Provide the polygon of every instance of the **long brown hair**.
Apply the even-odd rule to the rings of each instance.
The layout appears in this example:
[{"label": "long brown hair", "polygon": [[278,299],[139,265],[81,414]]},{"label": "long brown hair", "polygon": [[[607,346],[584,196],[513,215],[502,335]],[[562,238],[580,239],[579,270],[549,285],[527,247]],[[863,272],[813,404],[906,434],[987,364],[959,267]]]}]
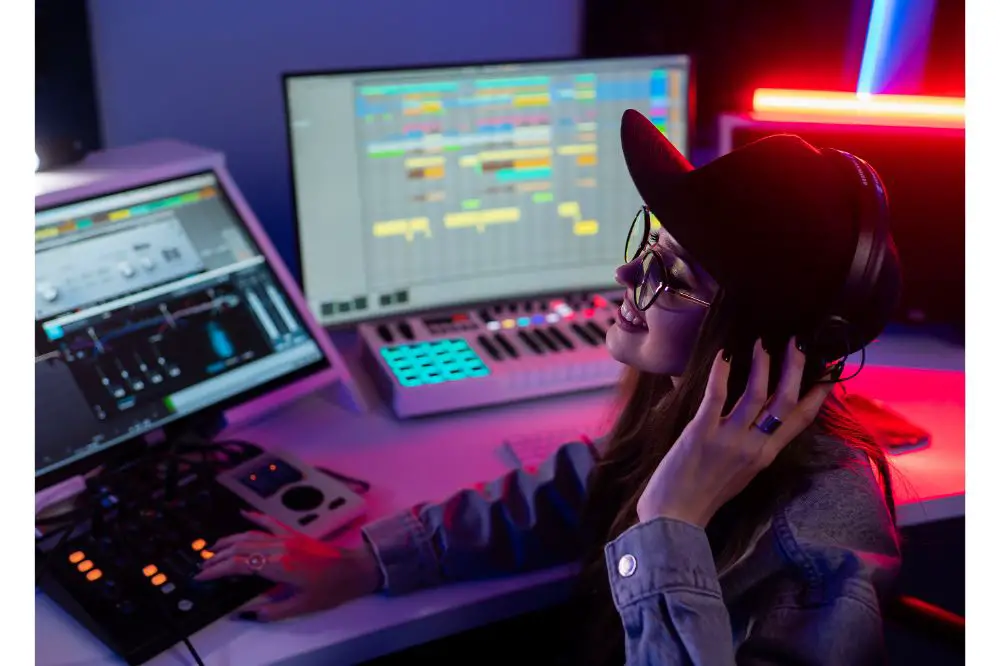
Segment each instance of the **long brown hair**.
[{"label": "long brown hair", "polygon": [[[770,391],[776,387],[788,337],[767,330],[766,323],[756,318],[720,293],[708,312],[682,381],[676,388],[669,377],[627,369],[621,385],[621,411],[609,435],[602,458],[590,480],[585,532],[591,541],[584,560],[578,609],[587,615],[580,619],[589,626],[585,660],[597,664],[624,663],[622,624],[612,602],[602,547],[637,522],[636,503],[654,470],[693,417],[703,397],[711,366],[718,351],[723,348],[733,355],[726,409],[731,409],[747,385],[753,344],[760,336],[772,359]],[[768,468],[717,513],[706,529],[719,568],[736,560],[749,545],[756,531],[764,525],[776,508],[803,489],[811,474],[868,458],[878,473],[890,513],[895,517],[887,456],[853,418],[835,392],[828,398],[814,424],[789,444]],[[826,368],[824,361],[811,355],[806,348],[807,362],[802,384],[803,394],[823,378]],[[843,446],[831,446],[831,441],[843,442]]]}]

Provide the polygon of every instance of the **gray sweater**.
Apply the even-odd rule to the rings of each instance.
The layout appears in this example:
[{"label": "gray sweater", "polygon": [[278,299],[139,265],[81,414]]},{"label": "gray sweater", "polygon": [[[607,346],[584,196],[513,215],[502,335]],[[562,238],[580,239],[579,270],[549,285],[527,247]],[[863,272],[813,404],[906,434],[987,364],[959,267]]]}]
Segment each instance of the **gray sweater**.
[{"label": "gray sweater", "polygon": [[[882,659],[882,625],[878,599],[894,581],[899,565],[899,544],[881,490],[867,464],[820,473],[812,478],[808,489],[775,512],[738,562],[718,572],[704,530],[686,523],[662,518],[633,526],[605,547],[605,558],[613,599],[625,629],[627,664],[721,666],[740,664],[852,665],[876,663]],[[464,490],[438,504],[425,504],[367,525],[362,531],[379,561],[387,593],[400,594],[453,581],[467,581],[531,571],[576,560],[588,477],[596,464],[592,447],[580,442],[565,444],[533,474],[518,469],[478,491]]]}]

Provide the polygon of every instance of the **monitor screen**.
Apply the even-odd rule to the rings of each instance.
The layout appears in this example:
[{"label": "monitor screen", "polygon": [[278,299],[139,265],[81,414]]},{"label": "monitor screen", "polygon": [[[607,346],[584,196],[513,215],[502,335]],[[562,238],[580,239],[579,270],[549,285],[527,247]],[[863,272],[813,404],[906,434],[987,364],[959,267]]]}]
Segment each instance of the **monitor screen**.
[{"label": "monitor screen", "polygon": [[209,172],[36,211],[35,224],[36,332],[36,478],[186,416],[265,387],[316,371],[329,363],[214,174]]},{"label": "monitor screen", "polygon": [[303,287],[309,306],[324,325],[345,324],[419,310],[533,294],[612,286],[614,268],[621,260],[629,222],[641,203],[624,164],[620,147],[620,118],[627,107],[644,112],[686,155],[689,113],[689,59],[683,55],[654,57],[286,76],[285,86]]}]

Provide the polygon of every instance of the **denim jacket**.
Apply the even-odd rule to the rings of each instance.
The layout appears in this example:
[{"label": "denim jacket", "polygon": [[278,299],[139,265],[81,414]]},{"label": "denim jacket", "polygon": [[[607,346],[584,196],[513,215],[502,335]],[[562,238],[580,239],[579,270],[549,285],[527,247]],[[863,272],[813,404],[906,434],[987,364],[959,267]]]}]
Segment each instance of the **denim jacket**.
[{"label": "denim jacket", "polygon": [[[662,518],[635,525],[605,547],[605,558],[614,602],[625,628],[627,664],[721,666],[737,664],[856,665],[883,661],[879,598],[892,583],[899,566],[899,543],[880,488],[867,464],[817,474],[807,490],[776,511],[742,557],[718,573],[705,531],[688,523]],[[440,504],[426,504],[367,525],[362,531],[380,563],[387,593],[400,594],[453,581],[466,581],[525,572],[576,560],[587,480],[596,463],[594,449],[583,442],[565,444],[534,473],[516,470],[480,490],[462,490]]]}]

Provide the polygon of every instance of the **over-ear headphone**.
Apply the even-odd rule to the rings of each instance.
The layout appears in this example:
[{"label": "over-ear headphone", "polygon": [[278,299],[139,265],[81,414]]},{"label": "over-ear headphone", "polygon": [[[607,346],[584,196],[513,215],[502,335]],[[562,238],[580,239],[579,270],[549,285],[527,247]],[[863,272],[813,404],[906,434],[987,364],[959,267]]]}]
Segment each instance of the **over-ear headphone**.
[{"label": "over-ear headphone", "polygon": [[854,221],[858,234],[854,252],[840,294],[811,337],[813,349],[822,356],[827,363],[837,362],[841,373],[847,356],[860,333],[855,326],[856,319],[868,304],[875,290],[890,242],[888,201],[884,186],[877,172],[865,161],[850,153],[833,149],[821,150],[842,174],[849,193],[853,194],[852,200]]}]

